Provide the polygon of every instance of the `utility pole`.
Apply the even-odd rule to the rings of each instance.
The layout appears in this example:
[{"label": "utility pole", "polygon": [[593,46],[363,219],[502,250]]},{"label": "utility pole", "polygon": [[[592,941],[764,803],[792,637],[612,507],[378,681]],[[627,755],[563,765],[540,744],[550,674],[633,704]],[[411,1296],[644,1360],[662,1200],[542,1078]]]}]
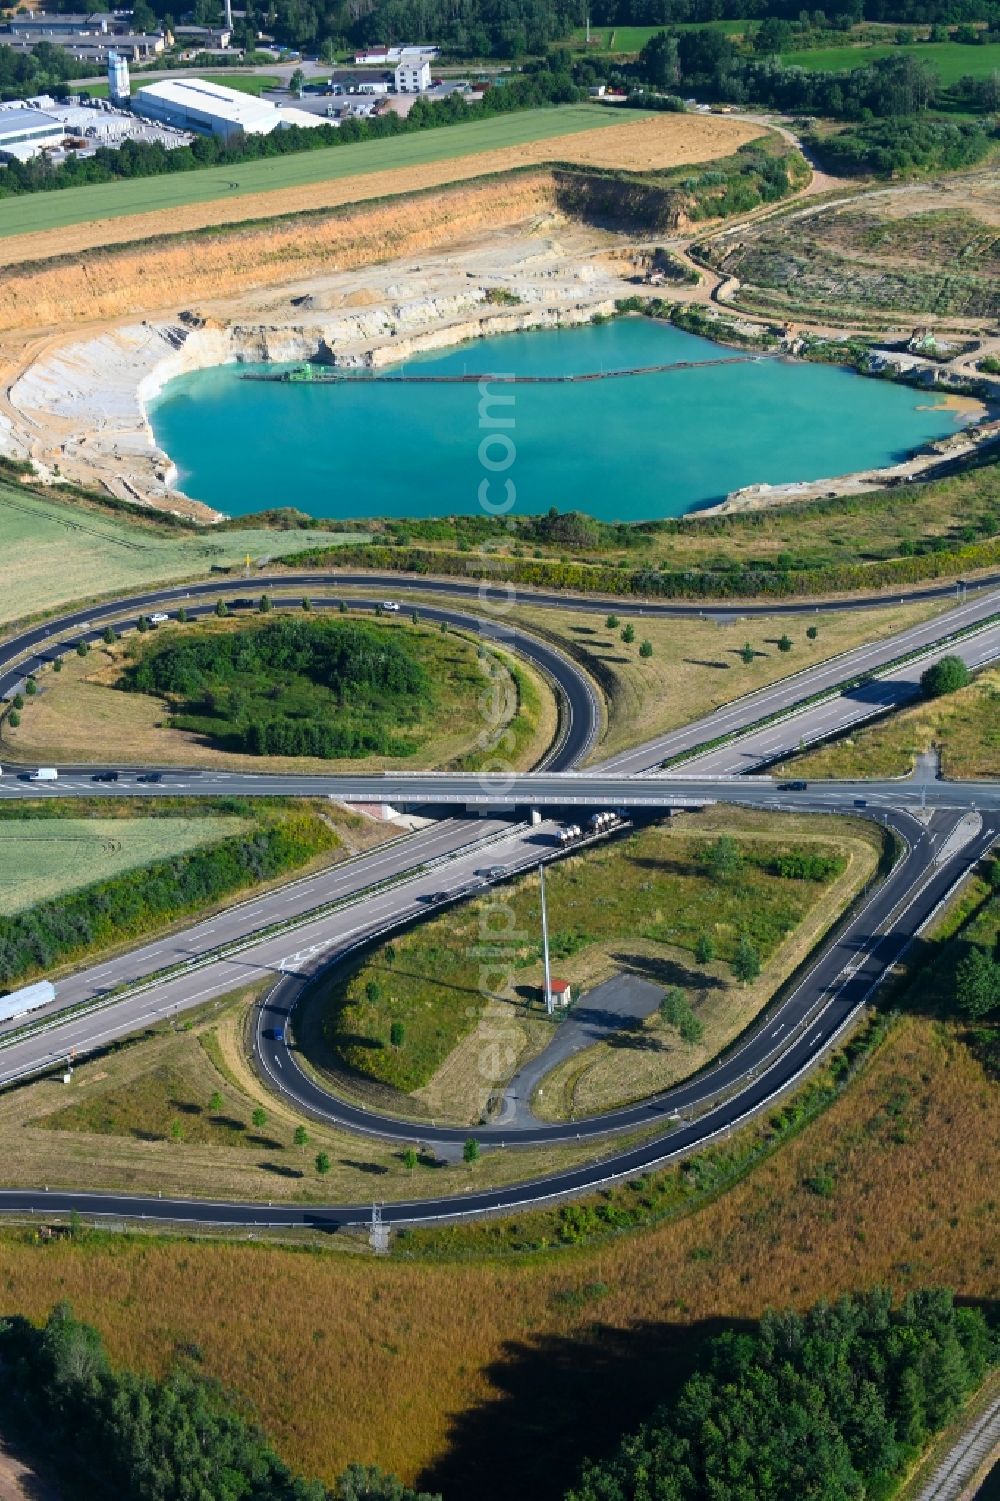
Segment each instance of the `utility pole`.
[{"label": "utility pole", "polygon": [[591,40],[591,20],[589,11],[588,9],[586,20],[586,43],[589,48]]},{"label": "utility pole", "polygon": [[389,1232],[382,1219],[381,1205],[373,1201],[371,1219],[369,1229],[369,1244],[377,1254],[385,1254],[389,1248]]},{"label": "utility pole", "polygon": [[547,909],[545,887],[544,864],[540,863],[539,867],[543,950],[544,982],[544,995],[546,1014],[551,1016],[553,1012],[553,1000],[552,996]]}]

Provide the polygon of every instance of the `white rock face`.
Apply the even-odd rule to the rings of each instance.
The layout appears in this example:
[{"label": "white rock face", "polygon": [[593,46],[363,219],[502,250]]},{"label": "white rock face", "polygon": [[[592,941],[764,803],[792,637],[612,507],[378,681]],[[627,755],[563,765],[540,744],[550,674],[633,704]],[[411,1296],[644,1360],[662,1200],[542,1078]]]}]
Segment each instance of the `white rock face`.
[{"label": "white rock face", "polygon": [[352,367],[379,367],[418,353],[497,333],[586,322],[596,313],[608,314],[625,287],[614,272],[584,256],[575,259],[551,238],[513,237],[407,265],[390,265],[337,274],[306,284],[243,298],[230,315],[213,307],[212,316],[180,311],[172,321],[124,325],[47,351],[24,369],[9,391],[14,417],[0,413],[0,452],[33,459],[39,471],[98,484],[119,497],[163,506],[187,499],[174,489],[177,474],[168,455],[156,447],[146,406],[178,375],[230,362],[285,363],[315,358]]}]

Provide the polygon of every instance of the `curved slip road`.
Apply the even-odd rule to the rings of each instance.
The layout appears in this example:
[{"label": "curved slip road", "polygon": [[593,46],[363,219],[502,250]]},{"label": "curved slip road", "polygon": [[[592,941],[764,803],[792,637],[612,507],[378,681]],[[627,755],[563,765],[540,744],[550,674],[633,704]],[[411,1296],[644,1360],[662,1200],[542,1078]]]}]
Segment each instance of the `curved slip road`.
[{"label": "curved slip road", "polygon": [[[876,935],[870,945],[847,955],[847,965],[835,974],[823,973],[831,994],[820,998],[822,1009],[772,1061],[744,1068],[740,1090],[693,1121],[678,1121],[669,1132],[652,1141],[606,1157],[603,1161],[504,1188],[444,1197],[384,1204],[381,1215],[386,1224],[404,1225],[462,1218],[493,1211],[535,1207],[567,1195],[590,1190],[626,1175],[652,1169],[700,1148],[753,1116],[799,1080],[845,1028],[889,966],[900,957],[915,934],[998,835],[1000,824],[993,820],[958,857],[937,868],[923,884],[892,895],[893,906],[882,918],[893,925],[889,933]],[[321,1206],[253,1204],[107,1193],[27,1190],[0,1190],[0,1211],[23,1214],[81,1213],[92,1217],[145,1218],[173,1224],[196,1223],[232,1228],[261,1226],[304,1227],[328,1231],[367,1221],[371,1204]],[[928,851],[921,859],[929,869],[933,859]],[[661,1117],[669,1125],[669,1109],[663,1105]],[[411,1129],[402,1139],[414,1140]]]},{"label": "curved slip road", "polygon": [[[446,1217],[537,1202],[583,1189],[684,1153],[737,1123],[794,1082],[837,1034],[951,888],[991,844],[1000,825],[990,812],[979,835],[959,854],[936,866],[935,854],[951,827],[943,814],[931,831],[915,830],[905,858],[795,988],[738,1048],[708,1073],[656,1101],[616,1115],[616,1119],[539,1128],[543,1137],[518,1132],[518,1141],[594,1135],[667,1120],[676,1111],[701,1109],[716,1101],[697,1121],[677,1122],[669,1136],[580,1169],[530,1184],[455,1199],[386,1207],[387,1222]],[[901,829],[909,825],[896,806],[916,802],[917,789],[896,783],[832,787],[799,795],[766,783],[707,782],[688,777],[634,779],[615,760],[602,774],[536,773],[500,781],[484,777],[318,778],[169,774],[161,784],[119,784],[115,791],[155,796],[184,791],[316,795],[499,806],[666,806],[679,801],[733,800],[758,806],[850,811],[859,799],[885,808],[885,817]],[[269,1000],[270,1013],[283,1025],[288,1001],[317,963],[374,932],[428,910],[428,897],[439,899],[440,874],[424,872],[365,901],[364,919],[338,934],[330,931],[339,918],[319,917],[296,932],[297,947],[289,954],[289,935],[252,944],[236,961],[222,961],[217,988],[201,988],[206,971],[200,971],[196,996],[191,996],[191,977],[155,983],[145,995],[116,1003],[105,1013],[67,1021],[39,1036],[63,1058],[72,1028],[80,1034],[79,1046],[137,1029],[145,1021],[240,983],[224,965],[236,962],[242,980],[265,967],[297,971]],[[76,1209],[115,1216],[150,1213],[169,1221],[194,1219],[223,1224],[322,1224],[332,1228],[367,1216],[358,1205],[319,1211],[290,1206],[264,1212],[262,1206],[139,1199],[130,1196],[0,1193],[0,1209]],[[996,600],[983,596],[938,620],[873,648],[861,648],[736,704],[733,729],[758,723],[762,715],[796,707],[831,672],[833,683],[876,663],[931,645],[944,631],[981,622],[996,610]],[[74,615],[54,624],[61,634],[70,629],[100,636],[98,618],[119,620],[126,609],[148,610],[159,604],[177,604],[193,590],[167,590]],[[1000,788],[935,785],[919,792],[932,805],[962,810],[972,805],[1000,810]],[[449,898],[482,888],[483,877],[467,865],[476,855],[465,848],[448,862]],[[262,1067],[289,1072],[278,1086],[291,1093],[309,1083],[280,1037],[271,1055],[261,1052]],[[354,1126],[405,1139],[432,1140],[427,1128],[361,1113]],[[514,830],[507,835],[513,868],[538,862],[537,834]],[[663,760],[663,740],[626,755],[645,769]],[[313,576],[254,581],[254,587],[319,587],[319,580]],[[92,784],[71,778],[52,787],[50,795],[94,795]],[[316,1114],[350,1110],[319,1090],[320,1099],[299,1102]],[[194,591],[213,598],[247,589],[246,582],[224,588],[212,583]],[[0,667],[26,648],[23,635],[0,651]],[[711,737],[705,722],[686,728],[696,746]],[[38,795],[42,787],[4,784],[6,795]],[[487,1143],[505,1139],[500,1125],[475,1132]],[[0,1057],[9,1066],[15,1049],[39,1047],[37,1038],[5,1049]],[[664,606],[662,613],[703,613],[695,607]],[[400,592],[401,579],[381,580],[387,592]],[[476,593],[475,586],[455,585],[444,592]],[[817,610],[811,604],[785,608],[785,613]],[[573,763],[565,741],[560,749],[563,765]],[[432,1139],[466,1139],[468,1129]],[[850,607],[867,608],[886,600],[855,601]],[[407,586],[426,591],[433,586],[421,579]],[[51,640],[51,623],[36,643]],[[761,606],[752,613],[776,613],[773,606]],[[550,602],[565,608],[568,601],[555,595]],[[592,692],[587,684],[592,716],[597,716]],[[432,608],[421,604],[421,612],[433,619]],[[597,717],[588,718],[592,739]],[[923,595],[941,598],[946,589]],[[575,607],[594,609],[594,600]]]}]

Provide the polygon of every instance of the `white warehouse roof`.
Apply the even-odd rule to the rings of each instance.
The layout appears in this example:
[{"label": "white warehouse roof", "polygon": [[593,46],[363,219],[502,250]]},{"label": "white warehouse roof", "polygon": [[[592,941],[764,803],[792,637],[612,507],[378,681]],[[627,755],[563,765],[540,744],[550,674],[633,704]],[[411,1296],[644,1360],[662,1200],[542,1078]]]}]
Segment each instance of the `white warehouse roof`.
[{"label": "white warehouse roof", "polygon": [[202,79],[185,79],[156,82],[139,89],[133,99],[133,106],[138,113],[143,113],[143,106],[148,102],[161,119],[166,110],[208,122],[215,120],[250,134],[270,133],[279,123],[279,113],[274,106],[242,92]]},{"label": "white warehouse roof", "polygon": [[330,122],[299,108],[277,106],[237,90],[202,79],[182,78],[153,83],[139,89],[133,99],[133,107],[136,113],[173,124],[183,129],[211,129],[215,134],[230,135],[240,131],[246,134],[267,134],[276,129],[296,125],[306,129]]},{"label": "white warehouse roof", "polygon": [[7,137],[22,137],[29,134],[33,137],[55,134],[62,132],[62,126],[60,121],[38,109],[21,106],[0,107],[0,139]]}]

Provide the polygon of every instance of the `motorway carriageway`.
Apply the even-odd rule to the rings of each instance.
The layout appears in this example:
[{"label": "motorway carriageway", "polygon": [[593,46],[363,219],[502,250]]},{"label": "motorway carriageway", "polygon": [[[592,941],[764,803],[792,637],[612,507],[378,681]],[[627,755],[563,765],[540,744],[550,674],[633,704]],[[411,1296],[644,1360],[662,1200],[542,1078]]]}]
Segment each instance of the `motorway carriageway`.
[{"label": "motorway carriageway", "polygon": [[[983,625],[1000,611],[1000,592],[978,592],[946,613],[877,643],[865,645],[806,667],[773,684],[740,697],[703,718],[608,759],[600,769],[628,774],[655,769],[667,758],[688,755],[682,771],[718,774],[747,771],[817,738],[912,700],[918,690],[919,675],[937,656],[954,650],[974,666],[1000,656],[1000,626]],[[184,606],[191,615],[209,613],[218,597],[245,598],[249,585],[244,581],[224,586],[214,583],[156,592],[70,614],[14,636],[0,647],[0,696],[11,694],[29,672],[40,670],[56,655],[73,651],[79,641],[98,642],[108,620],[121,630],[134,628],[139,613]],[[474,616],[420,602],[420,616],[431,621],[445,620],[521,652],[557,685],[563,703],[563,739],[547,764],[560,771],[579,764],[592,749],[599,727],[599,708],[589,678],[562,653],[526,632],[506,626],[499,611]],[[358,584],[437,591],[475,599],[476,586],[333,575],[255,580],[254,589]],[[838,687],[919,652],[920,661],[903,663],[883,677],[836,693]],[[734,745],[714,746],[695,758],[694,750],[759,725],[756,737]],[[518,603],[537,605],[543,598],[560,607],[585,608],[581,603],[550,596],[524,595]],[[642,612],[703,614],[694,607],[644,606]],[[961,631],[979,631],[957,642],[935,647],[942,637]],[[760,722],[794,713],[797,717],[788,729]],[[351,599],[351,608],[377,609],[380,599]],[[0,779],[0,795],[25,795],[5,778]],[[315,608],[337,608],[338,600],[314,598]],[[206,778],[193,773],[188,791],[196,791]],[[797,613],[814,614],[819,605],[796,606]],[[803,703],[819,694],[834,695],[823,702]],[[871,608],[876,601],[865,600],[856,607]],[[840,608],[842,601],[822,608]]]},{"label": "motorway carriageway", "polygon": [[[833,1044],[891,966],[904,955],[912,938],[998,837],[1000,822],[990,819],[957,857],[935,864],[931,834],[918,834],[905,859],[906,885],[893,880],[877,890],[834,944],[828,946],[806,976],[718,1070],[731,1068],[735,1092],[692,1120],[684,1119],[684,1099],[695,1109],[708,1077],[682,1086],[646,1106],[647,1122],[658,1119],[666,1129],[651,1141],[610,1155],[601,1161],[503,1188],[382,1205],[383,1222],[398,1225],[446,1221],[488,1212],[541,1206],[566,1195],[594,1189],[627,1175],[660,1167],[726,1135],[797,1084],[825,1050]],[[171,1224],[197,1223],[221,1227],[303,1227],[327,1231],[367,1221],[370,1204],[334,1206],[269,1205],[57,1190],[1,1190],[0,1212],[46,1215],[76,1213],[91,1217],[152,1219]],[[402,1141],[431,1141],[473,1135],[491,1147],[497,1135],[482,1127],[450,1133],[369,1117],[366,1123]],[[295,1098],[308,1081],[290,1058],[276,1054],[261,1059],[267,1069],[289,1070],[280,1087]],[[600,1123],[577,1123],[552,1129],[547,1139],[599,1133]],[[946,830],[934,830],[939,847]],[[339,1105],[343,1120],[350,1107]],[[517,1140],[531,1141],[530,1131]]]},{"label": "motorway carriageway", "polygon": [[[325,792],[340,796],[399,800],[409,793],[411,800],[431,798],[438,801],[474,802],[478,799],[492,810],[502,801],[509,805],[520,800],[551,806],[639,805],[660,806],[686,798],[695,801],[726,799],[772,807],[813,806],[829,811],[852,809],[858,801],[863,800],[873,806],[882,805],[885,809],[884,817],[894,821],[897,828],[904,828],[908,815],[892,810],[899,805],[919,801],[960,809],[974,806],[1000,806],[999,788],[987,786],[977,788],[960,785],[934,784],[919,788],[912,784],[889,783],[880,785],[865,783],[849,786],[831,785],[823,789],[815,788],[803,797],[760,780],[752,783],[733,781],[709,783],[683,775],[669,779],[648,776],[636,782],[621,775],[627,761],[629,769],[643,770],[656,765],[664,753],[664,744],[676,743],[676,735],[691,735],[693,744],[704,743],[706,739],[715,738],[710,727],[717,715],[638,750],[617,758],[607,767],[618,772],[617,776],[596,774],[584,775],[537,773],[517,778],[503,788],[481,777],[465,778],[432,775],[421,778],[330,778],[291,778],[224,776],[220,774],[195,775],[183,772],[165,774],[161,784],[118,784],[115,793],[132,792],[153,796],[168,794],[179,790],[240,793],[248,791],[304,795]],[[868,975],[869,987],[892,961],[891,952],[905,947],[941,896],[991,843],[996,832],[995,820],[987,817],[981,830],[960,857],[946,861],[940,868],[935,862],[935,840],[939,850],[950,826],[946,816],[938,814],[930,832],[915,824],[906,860],[899,865],[887,885],[874,894],[872,903],[887,902],[885,911],[873,904],[864,915],[872,920],[872,931],[867,935],[851,928],[852,940],[862,949],[867,944],[865,961],[848,975],[839,998],[839,1005],[856,1007],[861,1002],[854,998],[863,976]],[[429,881],[439,889],[406,890],[415,883],[402,882],[388,892],[381,892],[374,898],[385,910],[373,911],[370,899],[363,903],[367,922],[359,925],[354,917],[320,918],[280,940],[262,940],[252,943],[241,957],[243,965],[240,977],[245,982],[248,973],[260,974],[260,968],[295,968],[297,978],[284,982],[277,992],[272,992],[273,1002],[282,1007],[291,987],[301,983],[301,976],[328,962],[331,955],[350,945],[372,927],[404,920],[413,914],[413,902],[424,902],[418,910],[426,912],[429,897],[433,906],[467,891],[481,889],[483,882],[474,865],[475,855],[466,850],[449,862],[447,869],[448,895],[443,897],[440,888],[444,878],[436,872],[419,874],[415,881]],[[730,728],[739,730],[741,723],[753,724],[765,714],[794,707],[802,697],[814,693],[827,674],[831,684],[907,652],[927,646],[944,632],[970,625],[991,615],[997,607],[994,599],[977,597],[943,618],[903,633],[892,641],[845,654],[835,662],[808,669],[769,690],[763,690],[719,712],[730,717]],[[762,1070],[759,1080],[744,1071],[741,1077],[744,1086],[737,1098],[724,1104],[697,1123],[678,1124],[670,1137],[671,1152],[691,1150],[693,1131],[699,1140],[707,1140],[718,1126],[721,1112],[729,1112],[722,1128],[728,1130],[745,1107],[751,1107],[758,1086],[765,1077],[769,1089],[786,1086],[818,1051],[829,1044],[841,1025],[836,1006],[821,1007],[822,1017],[816,1022],[816,1035],[812,1042],[813,1023],[789,1046],[780,1035],[786,1026],[769,1015],[767,1025],[779,1027],[773,1047],[782,1050],[772,1063],[767,1061],[771,1055],[766,1049],[751,1068]],[[162,1015],[164,1001],[168,1011],[184,1004],[193,1004],[204,995],[232,988],[235,982],[230,975],[221,988],[205,990],[203,980],[208,977],[208,970],[198,971],[198,993],[191,997],[192,976],[181,980],[158,982],[141,995],[116,1003],[111,1007],[95,1016],[73,1018],[48,1033],[39,1033],[39,1038],[60,1050],[60,1056],[67,1056],[62,1047],[68,1036],[66,1029],[82,1029],[81,1047],[94,1045],[96,1039],[133,1030],[156,1015]],[[510,845],[510,868],[536,863],[542,853],[537,840],[547,838],[545,831],[528,832],[515,830],[505,836]],[[782,1004],[807,1005],[799,1020],[808,1013],[809,1005],[815,1008],[824,991],[820,971],[826,963],[834,964],[835,949],[825,950],[817,962],[815,980],[810,975],[810,985]],[[126,609],[146,610],[171,599],[174,606],[181,602],[178,591],[162,591],[155,595],[149,595],[105,607],[109,617],[118,620]],[[162,1208],[164,1218],[198,1217],[209,1220],[216,1218],[221,1206],[185,1204]],[[97,789],[88,780],[71,778],[44,790],[44,795],[93,795]],[[288,1082],[283,1079],[281,1087],[288,1089],[293,1073],[303,1077],[291,1057],[281,1058],[280,1045],[272,1058],[261,1057],[261,1065],[272,1070],[284,1068],[289,1069]],[[566,747],[575,734],[572,700],[559,755],[559,764],[573,764],[576,752]],[[577,1172],[590,1175],[586,1181],[592,1186],[596,1180],[593,1174],[628,1171],[633,1168],[615,1166],[633,1155],[627,1155]],[[567,1175],[560,1175],[559,1184],[531,1185],[531,1201],[536,1202],[555,1192],[565,1192],[570,1188]],[[232,1205],[224,1211],[238,1216],[231,1223],[259,1222],[262,1207]],[[247,915],[263,921],[262,904],[270,902],[279,891],[244,905],[238,922],[244,927]],[[46,784],[24,784],[4,782],[5,795],[38,795]],[[488,1195],[491,1208],[526,1200],[510,1197],[526,1191],[522,1187]],[[72,623],[79,630],[81,621],[90,621],[86,628],[93,640],[103,627],[95,624],[95,610],[75,613]],[[122,1208],[125,1198],[101,1199],[108,1206],[107,1213],[120,1214],[151,1211]],[[475,826],[474,834],[464,831],[464,840],[486,833],[499,834],[500,825],[481,823]],[[664,1153],[663,1141],[638,1150],[646,1153],[644,1165],[652,1164],[651,1152]],[[297,581],[281,576],[280,584],[318,586],[315,576]],[[280,957],[272,953],[257,953],[260,944],[275,943],[284,950]],[[407,852],[415,840],[400,841],[400,869],[406,868]],[[75,1207],[95,1213],[95,1198],[84,1195]],[[24,1195],[15,1203],[8,1194],[0,1197],[0,1207],[24,1207]],[[577,743],[592,737],[596,720],[587,713],[587,734],[579,736]],[[415,1128],[392,1121],[391,1129],[407,1133],[406,1139],[411,1139]],[[460,1212],[469,1212],[474,1206],[474,1196],[462,1196]],[[9,1049],[3,1051],[4,1075],[9,1077],[8,1068],[15,1060]],[[212,583],[200,591],[214,600],[219,594],[219,585]],[[386,1210],[386,1219],[405,1216],[405,1205]],[[38,1039],[29,1039],[14,1046],[18,1053],[26,1044],[37,1049]],[[289,1211],[302,1217],[294,1222],[304,1223],[315,1211]],[[690,607],[682,611],[674,607],[666,607],[665,613],[701,613]],[[10,642],[5,649],[8,661],[18,648],[16,642]],[[603,1129],[600,1123],[589,1123],[586,1132],[597,1134]],[[381,583],[398,591],[401,581],[394,578]],[[453,834],[440,825],[439,832],[449,845]],[[740,1052],[765,1041],[755,1035]],[[70,623],[69,616],[57,623],[58,631],[65,631]],[[484,863],[496,862],[501,857],[492,849]],[[58,1207],[51,1195],[43,1201],[49,1210]],[[412,586],[426,591],[430,586],[426,580],[420,580]],[[230,595],[249,586],[242,582],[231,587]],[[455,1210],[438,1204],[434,1211],[447,1214]],[[431,610],[421,603],[421,613],[432,619]],[[662,1111],[666,1108],[661,1100],[649,1108]],[[832,700],[840,704],[842,713],[847,712],[844,698]],[[795,722],[796,744],[801,732],[801,722]],[[553,602],[564,608],[568,602],[557,596]],[[453,825],[461,842],[463,835],[462,825]],[[136,1016],[137,1008],[147,1007],[146,1016]],[[420,1205],[421,1218],[430,1210],[428,1205]],[[693,760],[684,765],[683,774],[696,764]],[[346,866],[328,874],[335,876],[348,870]],[[368,1116],[368,1129],[376,1128],[377,1123]],[[168,1000],[172,990],[178,992],[176,1002]],[[332,1103],[329,1096],[324,1096],[324,1110]],[[457,586],[466,594],[474,591],[468,586]],[[981,651],[986,637],[981,635],[977,649]],[[588,601],[582,608],[594,609],[594,602]],[[795,1027],[788,1025],[787,1036],[792,1037]],[[325,1223],[335,1223],[324,1210]],[[874,977],[867,971],[868,962],[874,967]],[[773,614],[773,607],[767,605],[761,610]],[[362,883],[368,878],[364,872],[359,872]],[[45,639],[53,628],[51,624],[45,630]],[[573,1129],[573,1135],[581,1129],[579,1122]],[[181,594],[188,596],[194,591],[185,589]],[[304,1108],[318,1108],[315,1101]],[[265,581],[264,588],[279,580]],[[889,924],[888,931],[882,932],[882,924]],[[75,639],[68,642],[68,650],[75,644]],[[350,1209],[335,1214],[353,1214]],[[804,1063],[801,1050],[807,1048]],[[337,582],[342,585],[347,581],[340,577]],[[371,578],[362,581],[370,587]],[[810,612],[818,606],[805,606]],[[262,587],[259,578],[254,587]],[[583,1186],[582,1180],[571,1186]],[[618,601],[615,607],[624,610]],[[19,639],[24,647],[24,636]]]}]

